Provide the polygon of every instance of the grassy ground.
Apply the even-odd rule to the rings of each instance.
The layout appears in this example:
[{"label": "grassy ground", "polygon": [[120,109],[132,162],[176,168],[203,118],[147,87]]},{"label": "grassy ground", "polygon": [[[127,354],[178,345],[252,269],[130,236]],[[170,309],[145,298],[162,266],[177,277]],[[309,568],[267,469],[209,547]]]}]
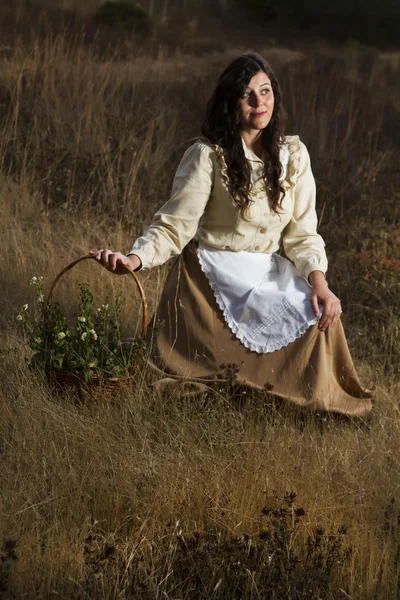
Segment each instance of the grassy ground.
[{"label": "grassy ground", "polygon": [[[117,404],[77,406],[70,398],[57,398],[43,381],[33,380],[27,367],[29,353],[14,320],[19,307],[31,299],[30,277],[44,274],[46,287],[62,267],[78,255],[103,246],[127,251],[155,210],[167,198],[175,168],[189,140],[199,132],[203,108],[219,71],[243,46],[199,56],[165,48],[124,45],[124,51],[99,52],[99,47],[62,30],[54,35],[23,25],[0,56],[0,234],[3,241],[0,280],[2,286],[0,428],[0,594],[7,598],[311,598],[394,599],[398,597],[400,532],[399,463],[399,269],[399,137],[394,125],[400,106],[398,87],[399,56],[358,47],[264,47],[256,38],[253,47],[270,59],[280,79],[289,116],[288,133],[298,133],[309,148],[318,189],[320,229],[326,241],[330,262],[330,284],[343,300],[345,329],[362,380],[375,388],[376,402],[370,422],[356,423],[321,414],[304,414],[265,395],[235,404],[228,390],[188,401],[176,395],[159,397],[153,376],[143,368],[136,376],[134,391]],[[130,293],[130,282],[90,266],[72,274],[59,293],[66,309],[73,312],[77,281],[85,276],[99,296],[120,288]],[[155,306],[168,266],[142,275],[151,308]],[[138,309],[134,299],[125,308],[127,332],[136,325]]]}]

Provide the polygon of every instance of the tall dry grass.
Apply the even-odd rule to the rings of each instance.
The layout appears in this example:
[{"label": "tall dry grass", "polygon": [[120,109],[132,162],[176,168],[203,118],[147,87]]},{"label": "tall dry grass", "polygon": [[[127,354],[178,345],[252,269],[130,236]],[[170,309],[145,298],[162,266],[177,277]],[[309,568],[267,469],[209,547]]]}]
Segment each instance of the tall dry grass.
[{"label": "tall dry grass", "polygon": [[[129,56],[124,62],[112,56],[101,61],[86,43],[61,36],[38,39],[27,47],[20,39],[0,62],[0,233],[3,240],[0,279],[3,291],[0,417],[0,594],[10,598],[311,598],[394,599],[398,597],[400,500],[399,495],[399,388],[395,370],[398,358],[398,245],[395,226],[398,218],[398,139],[393,127],[399,99],[395,91],[396,64],[371,51],[318,48],[296,52],[264,49],[276,69],[284,91],[290,119],[289,129],[308,144],[319,191],[320,226],[331,258],[332,285],[342,296],[349,339],[363,382],[375,386],[376,402],[370,423],[344,421],[329,415],[303,413],[268,396],[251,398],[237,406],[226,390],[185,401],[177,392],[160,396],[151,373],[144,368],[136,375],[134,390],[119,403],[79,406],[71,398],[54,396],[44,381],[32,378],[26,364],[30,356],[15,323],[16,310],[30,297],[29,277],[44,274],[46,286],[66,263],[90,249],[105,246],[126,251],[168,193],[176,165],[191,137],[197,135],[204,104],[217,74],[236,50],[201,59],[185,55]],[[122,287],[126,292],[126,330],[136,327],[138,308],[126,278],[116,278],[92,265],[70,275],[59,296],[72,314],[78,280],[85,276],[100,297]],[[167,270],[143,273],[143,284],[154,308]],[[287,491],[295,491],[298,499],[284,497]]]}]

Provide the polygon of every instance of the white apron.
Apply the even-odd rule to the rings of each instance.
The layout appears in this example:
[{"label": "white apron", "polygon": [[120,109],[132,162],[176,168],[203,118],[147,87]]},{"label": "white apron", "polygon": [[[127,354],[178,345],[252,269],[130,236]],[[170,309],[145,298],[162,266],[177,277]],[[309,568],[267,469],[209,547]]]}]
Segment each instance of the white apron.
[{"label": "white apron", "polygon": [[[236,252],[216,249],[199,242],[198,255],[200,264],[213,290],[217,302],[229,327],[239,340],[249,349],[258,353],[269,353],[286,346],[306,332],[309,327],[316,323],[318,319],[314,314],[311,303],[311,286],[290,261],[274,253]],[[320,304],[319,308],[321,315],[323,308]]]}]

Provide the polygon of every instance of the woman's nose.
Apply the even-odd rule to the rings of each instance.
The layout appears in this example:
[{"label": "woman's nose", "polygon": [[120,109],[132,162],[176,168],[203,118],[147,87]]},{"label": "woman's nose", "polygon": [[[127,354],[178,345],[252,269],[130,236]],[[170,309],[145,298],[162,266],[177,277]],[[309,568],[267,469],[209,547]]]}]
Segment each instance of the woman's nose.
[{"label": "woman's nose", "polygon": [[260,94],[256,92],[254,92],[250,97],[251,104],[254,108],[263,104],[263,96]]}]

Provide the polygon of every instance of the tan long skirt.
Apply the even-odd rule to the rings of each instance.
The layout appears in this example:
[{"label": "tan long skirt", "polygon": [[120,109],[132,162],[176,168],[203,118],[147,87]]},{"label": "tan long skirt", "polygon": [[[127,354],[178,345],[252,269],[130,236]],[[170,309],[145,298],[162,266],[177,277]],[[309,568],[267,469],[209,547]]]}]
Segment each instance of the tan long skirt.
[{"label": "tan long skirt", "polygon": [[334,328],[321,333],[316,323],[303,336],[281,349],[271,353],[261,354],[248,350],[233,334],[226,323],[208,281],[199,264],[196,244],[192,240],[173,264],[164,287],[155,319],[161,323],[154,341],[153,354],[154,363],[168,379],[168,375],[204,383],[217,379],[224,369],[224,365],[237,364],[237,382],[258,390],[273,386],[273,394],[296,404],[315,410],[333,411],[363,418],[371,411],[371,393],[360,385],[350,354],[341,322]]}]

